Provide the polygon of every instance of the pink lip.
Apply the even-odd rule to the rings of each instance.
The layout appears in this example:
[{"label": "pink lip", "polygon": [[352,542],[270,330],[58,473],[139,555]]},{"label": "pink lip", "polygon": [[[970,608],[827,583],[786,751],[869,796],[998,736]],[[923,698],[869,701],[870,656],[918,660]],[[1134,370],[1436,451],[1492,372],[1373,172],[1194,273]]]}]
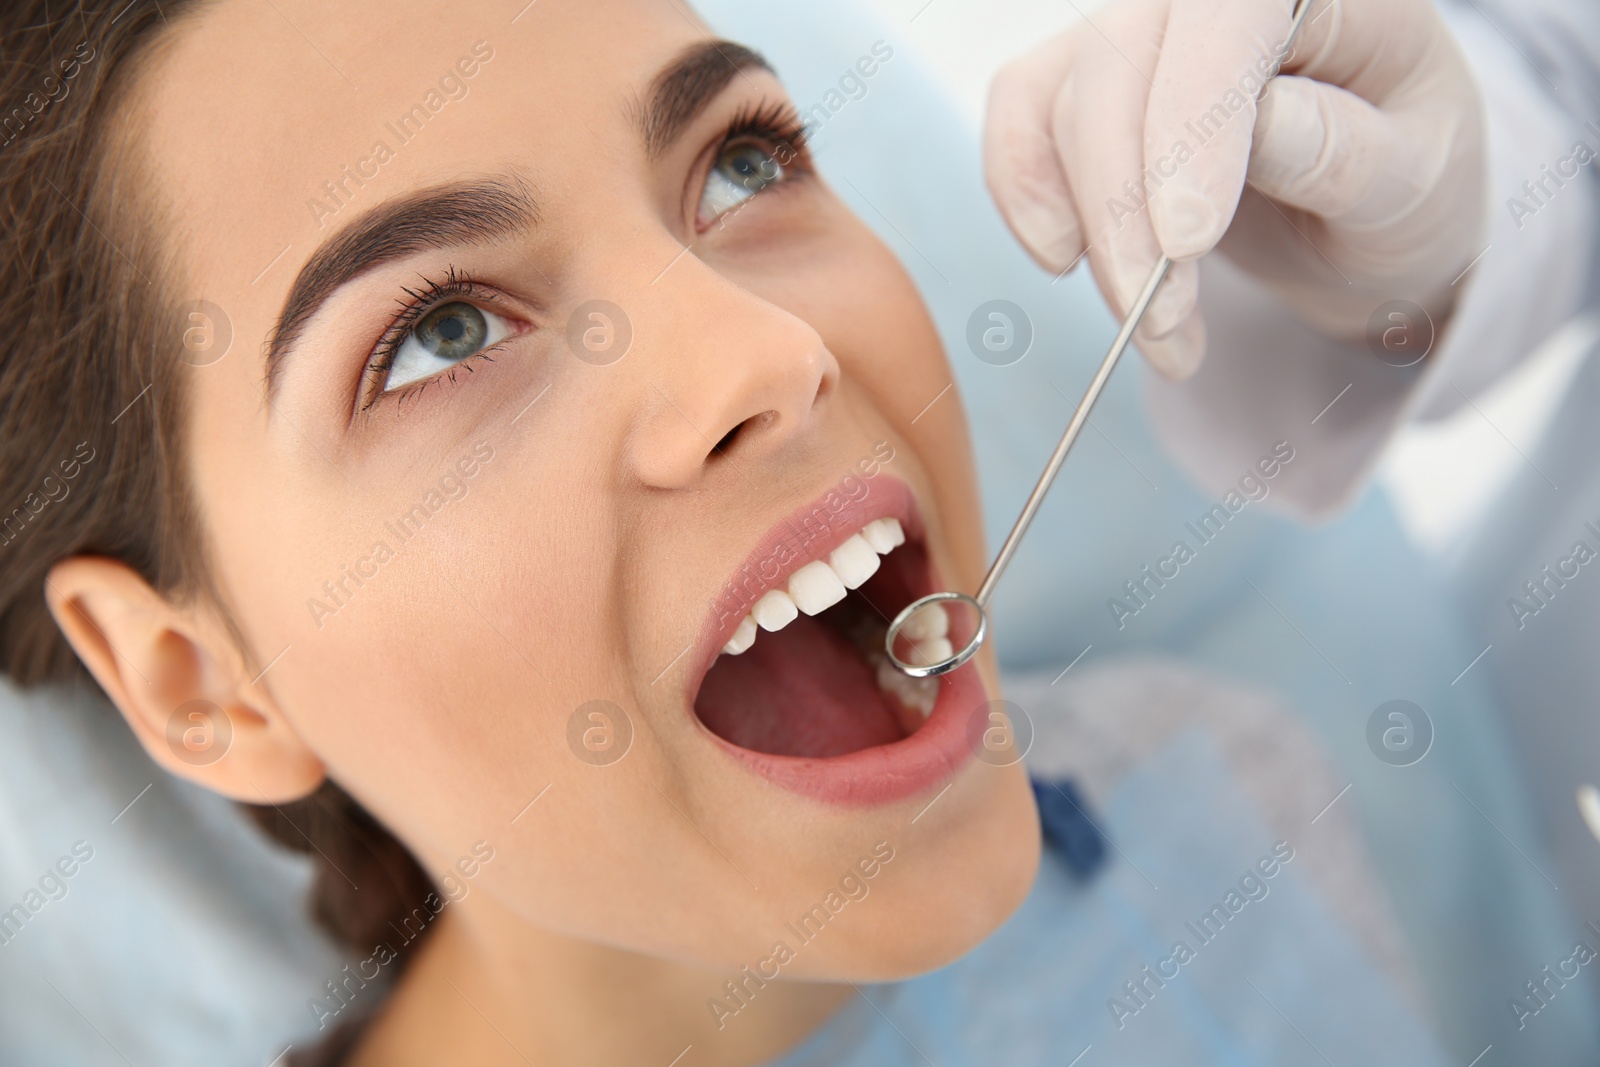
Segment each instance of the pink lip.
[{"label": "pink lip", "polygon": [[[872,806],[895,802],[928,790],[950,779],[973,755],[964,721],[988,699],[975,667],[970,664],[944,676],[934,710],[920,729],[900,741],[830,758],[811,758],[765,754],[732,744],[708,730],[695,718],[696,725],[754,772],[785,788],[826,802],[850,806]],[[882,473],[871,479],[857,479],[868,491],[853,501],[839,488],[796,510],[773,527],[739,567],[709,611],[696,652],[697,670],[690,674],[688,701],[690,716],[700,683],[721,649],[755,601],[769,589],[783,587],[794,570],[827,555],[872,520],[893,517],[901,522],[909,541],[924,541],[924,526],[914,497],[906,483]],[[930,559],[928,576],[934,590],[942,587]]]}]

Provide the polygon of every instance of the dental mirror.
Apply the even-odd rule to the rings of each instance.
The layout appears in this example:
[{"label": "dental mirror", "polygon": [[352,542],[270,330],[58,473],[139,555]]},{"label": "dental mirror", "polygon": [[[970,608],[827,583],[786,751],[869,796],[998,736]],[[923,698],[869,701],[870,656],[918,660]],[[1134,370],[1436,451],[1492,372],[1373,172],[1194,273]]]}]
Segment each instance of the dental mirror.
[{"label": "dental mirror", "polygon": [[[1173,263],[1163,254],[1154,267],[1072,417],[1064,433],[975,596],[945,591],[922,597],[904,608],[891,623],[885,638],[886,652],[895,669],[913,678],[937,677],[963,666],[979,651],[988,635],[987,604],[1112,373]],[[1277,61],[1280,67],[1315,0],[1299,0]]]},{"label": "dental mirror", "polygon": [[1043,472],[975,596],[954,592],[938,592],[918,599],[900,611],[886,633],[886,652],[894,668],[913,678],[935,677],[951,672],[968,662],[981,648],[988,635],[987,604],[1112,373],[1171,265],[1171,260],[1163,255],[1155,266],[1089,386]]}]

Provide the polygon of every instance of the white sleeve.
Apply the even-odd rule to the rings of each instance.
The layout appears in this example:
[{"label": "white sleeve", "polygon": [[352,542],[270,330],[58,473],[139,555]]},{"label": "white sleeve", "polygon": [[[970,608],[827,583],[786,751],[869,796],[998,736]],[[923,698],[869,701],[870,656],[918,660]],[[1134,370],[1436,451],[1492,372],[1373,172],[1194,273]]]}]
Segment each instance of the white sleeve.
[{"label": "white sleeve", "polygon": [[1357,495],[1393,434],[1410,419],[1447,415],[1532,351],[1592,299],[1596,229],[1600,219],[1600,161],[1588,162],[1600,152],[1600,19],[1578,3],[1572,16],[1549,0],[1519,0],[1515,16],[1474,2],[1442,6],[1478,77],[1488,112],[1492,204],[1488,248],[1463,280],[1453,315],[1421,365],[1403,371],[1383,363],[1365,344],[1332,340],[1311,331],[1250,278],[1217,255],[1202,263],[1202,303],[1209,331],[1208,354],[1200,372],[1186,383],[1171,383],[1146,372],[1146,400],[1156,432],[1178,464],[1204,489],[1221,493],[1279,441],[1295,448],[1295,460],[1283,469],[1271,499],[1279,509],[1302,518],[1323,518]]}]

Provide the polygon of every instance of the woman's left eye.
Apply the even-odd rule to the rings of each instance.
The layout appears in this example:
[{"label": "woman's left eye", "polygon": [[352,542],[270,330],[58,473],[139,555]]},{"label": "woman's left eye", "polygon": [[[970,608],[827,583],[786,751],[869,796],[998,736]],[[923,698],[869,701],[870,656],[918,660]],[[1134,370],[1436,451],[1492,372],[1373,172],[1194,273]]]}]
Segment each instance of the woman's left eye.
[{"label": "woman's left eye", "polygon": [[785,169],[772,152],[753,142],[741,142],[724,146],[719,152],[709,171],[697,213],[699,222],[704,225],[748,200],[763,189],[784,180]]},{"label": "woman's left eye", "polygon": [[510,325],[498,315],[464,301],[449,301],[427,312],[409,329],[389,360],[381,385],[381,392],[390,392],[451,369],[510,335],[513,331]]}]

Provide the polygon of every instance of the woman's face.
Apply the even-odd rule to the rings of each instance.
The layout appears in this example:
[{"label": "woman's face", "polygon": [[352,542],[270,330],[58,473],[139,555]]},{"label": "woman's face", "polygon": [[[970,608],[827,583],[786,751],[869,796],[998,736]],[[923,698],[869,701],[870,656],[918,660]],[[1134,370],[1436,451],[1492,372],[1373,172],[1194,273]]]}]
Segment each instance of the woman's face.
[{"label": "woman's face", "polygon": [[[777,78],[749,53],[712,37],[681,5],[635,0],[323,5],[220,1],[178,28],[141,83],[146,167],[178,227],[173,244],[192,291],[226,313],[233,341],[221,360],[198,334],[181,378],[190,398],[189,467],[216,585],[263,675],[259,686],[310,753],[440,876],[483,842],[494,851],[470,889],[535,925],[644,952],[735,967],[767,958],[777,940],[797,949],[786,977],[887,977],[933,967],[972,946],[1020,902],[1037,861],[1037,830],[1024,774],[983,744],[995,690],[987,658],[922,692],[883,687],[871,650],[885,620],[923,591],[976,586],[983,564],[973,466],[950,370],[923,304],[896,260],[810,170]],[[776,626],[789,589],[814,610],[879,567],[838,605],[759,636],[742,655],[718,655],[751,613]],[[787,925],[822,905],[841,931],[803,947]]]}]

